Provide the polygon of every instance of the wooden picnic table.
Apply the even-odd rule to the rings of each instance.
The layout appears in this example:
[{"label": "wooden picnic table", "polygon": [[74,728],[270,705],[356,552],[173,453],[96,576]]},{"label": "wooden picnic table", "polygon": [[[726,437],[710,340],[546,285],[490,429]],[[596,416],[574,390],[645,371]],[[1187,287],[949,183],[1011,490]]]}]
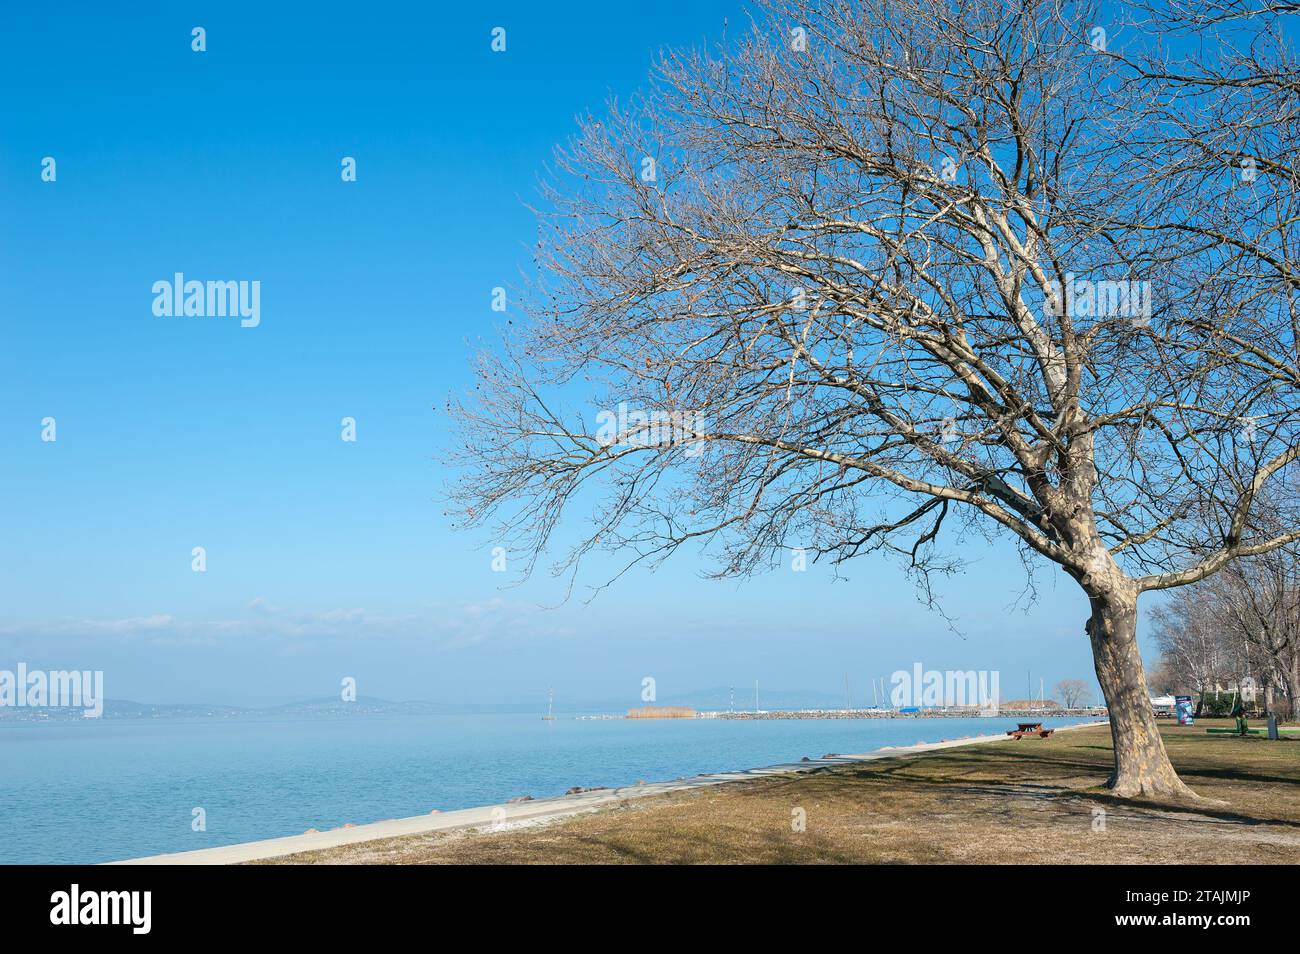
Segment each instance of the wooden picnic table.
[{"label": "wooden picnic table", "polygon": [[1036,736],[1043,739],[1050,737],[1054,730],[1052,729],[1044,729],[1041,722],[1020,722],[1016,730],[1008,730],[1007,734],[1017,740],[1021,739],[1028,736]]}]

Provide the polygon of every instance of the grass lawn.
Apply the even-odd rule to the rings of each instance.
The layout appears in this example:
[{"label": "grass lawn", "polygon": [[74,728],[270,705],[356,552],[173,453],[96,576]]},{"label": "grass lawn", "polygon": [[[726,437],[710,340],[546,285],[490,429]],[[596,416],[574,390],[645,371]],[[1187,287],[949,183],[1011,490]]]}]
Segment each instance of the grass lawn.
[{"label": "grass lawn", "polygon": [[[755,780],[691,792],[629,800],[609,810],[546,824],[494,832],[458,832],[384,840],[278,859],[271,863],[1135,863],[1300,863],[1300,739],[1207,735],[1205,727],[1229,725],[1231,720],[1204,720],[1194,727],[1162,726],[1162,733],[1176,769],[1198,794],[1215,801],[1194,805],[1126,802],[1109,797],[1103,786],[1111,761],[1109,728],[1097,727],[1055,734],[1051,739],[992,743],[821,770],[806,775]],[[806,814],[806,831],[793,831],[797,808]]]}]

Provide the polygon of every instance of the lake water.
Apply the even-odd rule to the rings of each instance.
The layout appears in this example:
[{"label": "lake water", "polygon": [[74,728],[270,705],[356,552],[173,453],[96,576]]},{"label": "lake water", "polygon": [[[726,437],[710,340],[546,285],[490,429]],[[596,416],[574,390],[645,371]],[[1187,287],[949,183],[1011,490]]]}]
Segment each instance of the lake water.
[{"label": "lake water", "polygon": [[[0,863],[90,863],[222,845],[402,817],[503,802],[516,795],[554,796],[573,786],[617,786],[756,767],[833,753],[864,753],[881,747],[1004,732],[1016,719],[740,720],[577,720],[564,715],[549,723],[533,715],[449,715],[390,718],[376,716],[295,720],[109,720],[0,726]],[[205,809],[207,831],[192,832],[193,808]],[[1065,725],[1080,719],[1044,719],[1045,725]]]}]

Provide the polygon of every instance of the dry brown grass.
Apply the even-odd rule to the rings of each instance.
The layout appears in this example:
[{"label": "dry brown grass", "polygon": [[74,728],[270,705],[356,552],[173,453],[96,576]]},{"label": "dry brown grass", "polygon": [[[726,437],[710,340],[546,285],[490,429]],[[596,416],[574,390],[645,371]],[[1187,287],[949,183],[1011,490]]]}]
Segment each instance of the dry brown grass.
[{"label": "dry brown grass", "polygon": [[[1300,741],[1207,735],[1204,728],[1221,720],[1192,727],[1165,726],[1162,733],[1178,771],[1207,802],[1181,805],[1123,802],[1110,798],[1102,787],[1111,759],[1109,730],[1101,727],[1056,734],[1050,739],[980,745],[822,770],[799,776],[763,779],[692,792],[628,801],[616,808],[530,828],[398,838],[278,859],[279,863],[1125,863],[1295,863],[1300,860]],[[806,832],[792,831],[793,809],[806,811]],[[1094,831],[1096,810],[1105,811],[1105,832]]]}]

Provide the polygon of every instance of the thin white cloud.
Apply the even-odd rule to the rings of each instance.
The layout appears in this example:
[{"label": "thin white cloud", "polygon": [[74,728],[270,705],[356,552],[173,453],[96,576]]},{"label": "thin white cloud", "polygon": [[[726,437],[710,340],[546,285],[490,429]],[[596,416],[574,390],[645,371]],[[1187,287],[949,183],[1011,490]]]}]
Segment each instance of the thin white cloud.
[{"label": "thin white cloud", "polygon": [[571,631],[556,624],[556,617],[535,607],[511,604],[497,597],[484,601],[426,607],[419,612],[394,613],[355,607],[337,607],[324,610],[294,612],[279,608],[261,596],[248,603],[246,615],[219,619],[182,618],[166,612],[118,619],[67,618],[0,622],[0,639],[23,639],[132,643],[163,646],[257,642],[299,649],[311,644],[379,640],[416,640],[446,649],[460,649],[493,641],[561,637]]}]

